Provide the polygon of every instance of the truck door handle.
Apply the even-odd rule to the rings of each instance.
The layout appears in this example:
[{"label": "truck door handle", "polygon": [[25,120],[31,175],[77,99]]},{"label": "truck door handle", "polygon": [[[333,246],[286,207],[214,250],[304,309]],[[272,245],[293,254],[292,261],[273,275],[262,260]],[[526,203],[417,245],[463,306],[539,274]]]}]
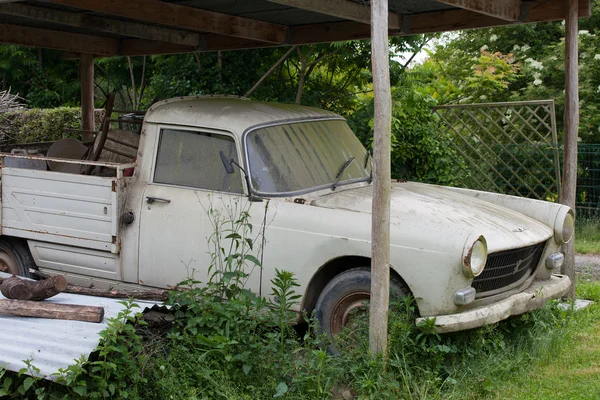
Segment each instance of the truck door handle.
[{"label": "truck door handle", "polygon": [[147,196],[146,198],[146,202],[149,204],[151,204],[155,202],[161,202],[170,203],[171,201],[172,200],[158,197],[151,196]]}]

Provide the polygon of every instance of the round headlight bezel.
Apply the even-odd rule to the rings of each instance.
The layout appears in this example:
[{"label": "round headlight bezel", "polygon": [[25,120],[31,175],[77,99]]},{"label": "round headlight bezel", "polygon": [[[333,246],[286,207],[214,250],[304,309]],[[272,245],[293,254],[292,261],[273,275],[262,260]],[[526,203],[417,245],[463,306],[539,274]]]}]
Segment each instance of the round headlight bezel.
[{"label": "round headlight bezel", "polygon": [[556,243],[560,245],[568,243],[573,239],[575,227],[575,215],[572,209],[564,206],[557,215],[555,222],[554,231],[554,236]]},{"label": "round headlight bezel", "polygon": [[488,254],[486,239],[482,235],[473,240],[468,240],[463,251],[463,272],[465,276],[472,279],[480,275],[485,268]]}]

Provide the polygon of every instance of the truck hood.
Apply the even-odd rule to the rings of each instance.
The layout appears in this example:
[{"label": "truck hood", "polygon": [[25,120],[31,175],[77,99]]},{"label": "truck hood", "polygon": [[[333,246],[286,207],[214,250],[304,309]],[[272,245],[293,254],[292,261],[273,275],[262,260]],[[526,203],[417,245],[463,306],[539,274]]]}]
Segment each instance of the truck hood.
[{"label": "truck hood", "polygon": [[[392,183],[391,194],[391,242],[409,240],[413,243],[423,240],[421,245],[427,248],[433,243],[448,242],[464,241],[476,235],[483,235],[488,243],[488,251],[493,252],[530,245],[541,242],[552,236],[553,228],[513,210],[445,189],[445,187],[411,182]],[[313,200],[310,204],[314,206],[370,214],[372,210],[373,186],[357,187],[323,195]]]}]

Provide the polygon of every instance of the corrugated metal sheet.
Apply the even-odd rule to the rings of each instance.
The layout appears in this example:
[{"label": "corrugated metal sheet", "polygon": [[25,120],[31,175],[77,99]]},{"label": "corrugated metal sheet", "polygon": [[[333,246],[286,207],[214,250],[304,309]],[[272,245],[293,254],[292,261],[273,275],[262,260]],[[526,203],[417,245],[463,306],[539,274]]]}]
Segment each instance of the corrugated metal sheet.
[{"label": "corrugated metal sheet", "polygon": [[[116,316],[124,308],[119,299],[113,299],[62,293],[46,301],[56,303],[101,306],[105,308],[105,316],[102,323],[89,323],[85,322],[9,316],[0,314],[0,366],[12,371],[18,371],[26,366],[23,360],[31,359],[34,366],[40,369],[40,374],[48,379],[55,379],[52,375],[72,364],[83,355],[86,359],[96,348],[100,340],[99,333],[107,327],[108,320]],[[142,311],[155,305],[156,302],[136,301]],[[0,273],[0,277],[6,277],[11,275]],[[0,293],[0,300],[4,298]]]}]

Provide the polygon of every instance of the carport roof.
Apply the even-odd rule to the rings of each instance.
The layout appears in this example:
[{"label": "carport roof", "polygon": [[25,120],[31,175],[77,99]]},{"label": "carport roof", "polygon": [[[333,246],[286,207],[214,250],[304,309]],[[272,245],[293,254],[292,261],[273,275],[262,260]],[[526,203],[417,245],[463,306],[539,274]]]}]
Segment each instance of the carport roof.
[{"label": "carport roof", "polygon": [[[361,39],[370,38],[370,8],[367,0],[102,0],[52,0],[34,1],[0,0],[0,42],[62,50],[75,57],[83,53],[99,56],[163,54],[268,47]],[[389,19],[390,35],[396,36],[565,19],[565,0],[389,0]],[[579,0],[580,17],[590,15],[590,0]]]}]

